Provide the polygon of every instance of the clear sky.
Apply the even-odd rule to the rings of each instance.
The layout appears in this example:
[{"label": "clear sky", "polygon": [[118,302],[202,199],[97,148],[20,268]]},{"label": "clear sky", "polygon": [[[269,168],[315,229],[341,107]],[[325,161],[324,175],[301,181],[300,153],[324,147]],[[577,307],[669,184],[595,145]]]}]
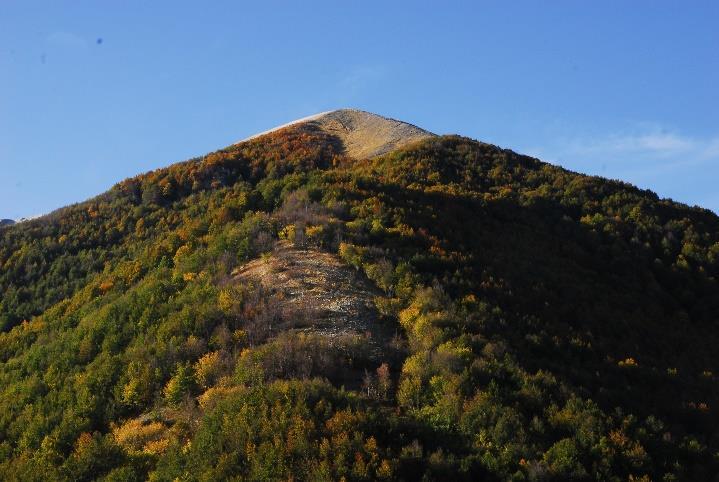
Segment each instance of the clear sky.
[{"label": "clear sky", "polygon": [[40,214],[99,193],[125,177],[200,155],[271,127],[312,113],[344,107],[355,107],[408,121],[438,133],[458,133],[535,156],[577,171],[622,179],[691,205],[696,204],[719,211],[719,2],[707,1],[398,2],[312,2],[46,1],[0,0],[0,217],[16,218]]}]

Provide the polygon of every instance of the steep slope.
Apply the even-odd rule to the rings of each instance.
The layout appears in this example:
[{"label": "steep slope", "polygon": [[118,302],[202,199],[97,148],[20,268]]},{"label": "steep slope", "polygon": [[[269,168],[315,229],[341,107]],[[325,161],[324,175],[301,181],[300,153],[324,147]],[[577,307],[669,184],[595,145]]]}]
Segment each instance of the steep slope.
[{"label": "steep slope", "polygon": [[0,478],[7,480],[88,480],[104,476],[111,480],[288,480],[421,480],[628,480],[707,480],[717,472],[719,381],[715,347],[719,339],[719,218],[709,211],[677,204],[623,183],[573,173],[497,147],[455,136],[429,136],[365,113],[337,111],[276,130],[197,159],[121,182],[106,194],[39,219],[0,229],[0,313],[7,329],[0,337]]}]

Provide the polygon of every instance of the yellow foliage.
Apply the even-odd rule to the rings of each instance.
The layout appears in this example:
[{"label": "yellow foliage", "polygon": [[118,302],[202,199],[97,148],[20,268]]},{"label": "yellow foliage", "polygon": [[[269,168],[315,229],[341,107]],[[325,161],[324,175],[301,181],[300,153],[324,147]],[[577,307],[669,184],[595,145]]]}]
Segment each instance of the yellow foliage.
[{"label": "yellow foliage", "polygon": [[394,227],[387,228],[387,232],[394,233],[398,234],[403,237],[414,237],[415,233],[414,229],[408,225],[403,223],[399,223]]},{"label": "yellow foliage", "polygon": [[447,252],[444,249],[437,245],[432,245],[430,248],[430,252],[441,257],[446,256]]},{"label": "yellow foliage", "polygon": [[152,440],[146,443],[143,448],[143,452],[154,455],[159,455],[164,453],[169,445],[171,439],[167,438],[162,438],[164,439]]},{"label": "yellow foliage", "polygon": [[197,381],[202,387],[207,388],[217,379],[220,374],[223,365],[221,355],[219,351],[215,351],[206,354],[197,361],[194,366]]},{"label": "yellow foliage", "polygon": [[230,289],[224,289],[220,291],[218,299],[218,306],[223,312],[228,313],[232,310],[235,305],[236,300],[233,291]]},{"label": "yellow foliage", "polygon": [[361,248],[351,244],[342,242],[339,247],[339,254],[342,259],[347,263],[353,266],[357,269],[361,268],[362,262],[362,256],[364,252],[363,248]]},{"label": "yellow foliage", "polygon": [[169,428],[160,422],[152,422],[144,424],[140,419],[131,419],[122,425],[113,427],[112,433],[117,443],[126,449],[131,452],[144,452],[156,454],[163,452],[169,444]]},{"label": "yellow foliage", "polygon": [[392,468],[390,463],[387,459],[383,459],[380,464],[379,468],[377,470],[377,477],[381,479],[390,479],[392,476]]},{"label": "yellow foliage", "polygon": [[377,453],[378,447],[376,439],[374,437],[370,436],[365,442],[365,444],[364,448],[367,453],[371,455],[373,455]]},{"label": "yellow foliage", "polygon": [[212,409],[217,403],[231,394],[239,392],[243,388],[239,387],[216,386],[206,390],[203,394],[198,397],[198,402],[201,408],[206,411]]},{"label": "yellow foliage", "polygon": [[402,369],[402,375],[424,377],[427,372],[428,368],[427,358],[424,353],[418,353],[412,355],[406,359]]},{"label": "yellow foliage", "polygon": [[319,225],[315,226],[307,226],[305,229],[305,233],[310,239],[315,240],[321,237],[324,230],[323,226]]},{"label": "yellow foliage", "polygon": [[420,399],[422,392],[422,383],[421,379],[411,376],[402,379],[398,388],[397,397],[399,404],[407,407],[414,408],[418,407],[420,404]]},{"label": "yellow foliage", "polygon": [[629,440],[627,436],[623,432],[619,430],[614,430],[610,432],[609,437],[610,441],[617,447],[623,447],[627,444]]},{"label": "yellow foliage", "polygon": [[618,362],[618,365],[622,367],[633,367],[638,366],[638,364],[634,358],[630,357],[629,357],[624,360]]},{"label": "yellow foliage", "polygon": [[143,218],[139,218],[135,225],[135,235],[140,236],[144,234],[146,228],[145,227],[145,222]]},{"label": "yellow foliage", "polygon": [[142,264],[138,261],[129,261],[121,264],[118,268],[117,272],[117,276],[122,279],[128,284],[132,283],[138,278],[140,274],[142,269]]},{"label": "yellow foliage", "polygon": [[190,253],[191,249],[187,244],[184,244],[177,249],[173,258],[173,262],[175,266],[178,266],[181,262],[182,258],[186,256]]},{"label": "yellow foliage", "polygon": [[361,421],[361,416],[356,413],[354,413],[350,410],[339,410],[325,424],[327,429],[332,432],[335,433],[351,432]]},{"label": "yellow foliage", "polygon": [[290,240],[294,240],[295,236],[295,224],[291,224],[284,227],[284,228],[280,230],[279,235],[280,239]]},{"label": "yellow foliage", "polygon": [[399,313],[399,320],[401,324],[405,329],[410,330],[412,327],[412,323],[416,320],[420,313],[419,309],[416,305],[412,305],[407,308],[403,310]]},{"label": "yellow foliage", "polygon": [[242,344],[246,341],[247,337],[247,333],[246,331],[241,329],[238,329],[233,332],[232,336],[236,343],[241,344]]},{"label": "yellow foliage", "polygon": [[454,341],[449,341],[438,346],[436,352],[437,361],[446,368],[454,371],[464,364],[469,363],[473,357],[473,353],[471,349],[460,342]]}]

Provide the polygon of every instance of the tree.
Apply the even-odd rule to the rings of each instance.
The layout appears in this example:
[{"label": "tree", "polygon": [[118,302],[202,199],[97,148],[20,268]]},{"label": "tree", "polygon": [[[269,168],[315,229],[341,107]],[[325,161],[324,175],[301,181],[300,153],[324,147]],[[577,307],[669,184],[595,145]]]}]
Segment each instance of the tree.
[{"label": "tree", "polygon": [[195,385],[194,370],[189,365],[180,363],[177,366],[175,373],[165,386],[164,393],[166,400],[173,405],[178,405],[183,401],[186,396],[189,396]]},{"label": "tree", "polygon": [[387,398],[390,392],[392,387],[392,382],[389,367],[387,363],[383,363],[376,369],[377,377],[377,388],[379,397],[383,399]]},{"label": "tree", "polygon": [[393,296],[395,281],[395,270],[393,264],[385,258],[383,258],[376,263],[367,265],[365,269],[368,277],[381,289],[389,296]]}]

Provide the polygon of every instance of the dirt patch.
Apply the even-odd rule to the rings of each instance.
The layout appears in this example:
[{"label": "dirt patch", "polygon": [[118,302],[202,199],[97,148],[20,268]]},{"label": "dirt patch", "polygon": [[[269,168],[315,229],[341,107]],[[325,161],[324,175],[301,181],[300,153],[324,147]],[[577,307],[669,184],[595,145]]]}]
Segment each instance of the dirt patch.
[{"label": "dirt patch", "polygon": [[379,290],[359,272],[341,262],[338,256],[312,248],[299,248],[286,241],[279,241],[270,254],[249,262],[232,273],[236,280],[261,286],[272,299],[273,303],[288,317],[294,320],[290,329],[306,330],[332,337],[345,334],[360,334],[368,336],[376,346],[385,341],[393,334],[391,328],[381,321],[374,304],[374,297],[380,295]]}]

